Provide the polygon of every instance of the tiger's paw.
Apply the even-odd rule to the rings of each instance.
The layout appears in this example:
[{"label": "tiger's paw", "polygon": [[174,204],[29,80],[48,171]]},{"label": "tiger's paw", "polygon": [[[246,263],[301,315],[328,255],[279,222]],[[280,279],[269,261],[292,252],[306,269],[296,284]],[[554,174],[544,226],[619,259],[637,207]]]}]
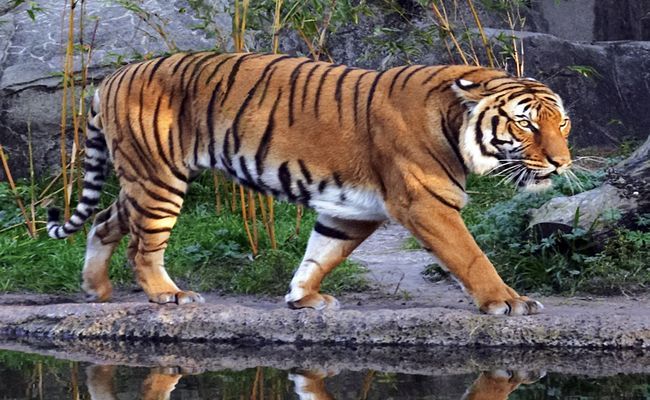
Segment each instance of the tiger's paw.
[{"label": "tiger's paw", "polygon": [[198,293],[191,291],[178,291],[176,292],[165,292],[149,295],[149,301],[155,303],[160,304],[175,303],[179,305],[187,304],[192,303],[204,303],[205,301],[203,297]]},{"label": "tiger's paw", "polygon": [[107,302],[111,300],[112,294],[112,287],[110,283],[98,286],[82,283],[82,289],[86,294],[84,298],[85,301],[90,303],[101,302]]},{"label": "tiger's paw", "polygon": [[545,308],[541,303],[524,296],[497,301],[489,301],[480,306],[480,310],[486,314],[497,315],[519,316],[522,315],[531,315],[540,313]]},{"label": "tiger's paw", "polygon": [[530,384],[535,382],[541,379],[546,376],[546,371],[540,370],[525,371],[523,370],[503,370],[497,369],[484,373],[485,376],[492,379],[497,380],[507,381],[511,383],[520,384]]},{"label": "tiger's paw", "polygon": [[316,310],[336,310],[340,309],[340,304],[338,300],[332,296],[324,294],[314,293],[308,294],[296,299],[297,296],[294,295],[294,290],[285,296],[285,300],[289,308],[293,309],[308,308],[312,308]]}]

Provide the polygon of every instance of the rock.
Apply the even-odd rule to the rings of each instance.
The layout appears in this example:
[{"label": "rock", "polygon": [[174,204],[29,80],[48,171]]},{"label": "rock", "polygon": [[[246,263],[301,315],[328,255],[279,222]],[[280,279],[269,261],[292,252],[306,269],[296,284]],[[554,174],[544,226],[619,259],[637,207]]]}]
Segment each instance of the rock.
[{"label": "rock", "polygon": [[650,136],[643,145],[628,158],[617,165],[609,174],[608,181],[599,187],[573,196],[554,198],[538,209],[532,211],[530,225],[544,236],[548,236],[559,229],[566,232],[570,231],[574,227],[575,215],[579,212],[578,226],[586,230],[592,229],[595,235],[606,234],[617,226],[627,226],[634,227],[637,221],[634,216],[650,212]]},{"label": "rock", "polygon": [[617,188],[609,184],[605,184],[601,187],[568,197],[557,197],[552,199],[537,210],[533,211],[529,227],[533,227],[545,237],[559,230],[569,233],[574,227],[577,213],[577,227],[587,230],[594,228],[598,231],[610,228],[616,221],[612,217],[631,212],[637,208],[636,199],[623,197]]},{"label": "rock", "polygon": [[[24,4],[0,16],[0,142],[9,154],[12,173],[17,176],[25,176],[28,171],[27,126],[30,125],[33,141],[35,167],[37,174],[42,175],[58,170],[60,162],[58,137],[60,132],[61,86],[60,74],[63,68],[65,53],[65,28],[59,27],[65,2],[53,0],[42,0],[37,3],[43,10],[36,13],[35,20],[31,20],[25,10],[30,4]],[[107,74],[114,70],[120,63],[169,51],[172,43],[180,49],[187,50],[209,49],[226,42],[230,36],[231,28],[230,17],[226,11],[227,1],[211,0],[212,8],[223,11],[213,15],[214,28],[220,31],[220,37],[212,37],[210,31],[192,29],[203,21],[195,17],[188,1],[169,1],[155,0],[146,3],[146,10],[151,13],[153,21],[162,25],[169,36],[167,42],[149,26],[131,12],[111,2],[86,2],[86,23],[84,29],[85,42],[89,43],[93,35],[94,25],[92,21],[96,17],[98,24],[89,71],[89,82],[98,83]],[[78,51],[74,61],[75,71],[79,71],[82,66]],[[5,10],[4,3],[0,1],[0,10]],[[67,137],[73,137],[70,129]],[[5,176],[0,171],[0,180]],[[179,12],[183,8],[188,11]]]},{"label": "rock", "polygon": [[551,34],[572,41],[589,41],[650,40],[650,3],[644,0],[587,0],[573,1],[539,0],[530,4],[537,14],[525,16],[528,20],[532,17],[530,24],[541,28],[535,31]]}]

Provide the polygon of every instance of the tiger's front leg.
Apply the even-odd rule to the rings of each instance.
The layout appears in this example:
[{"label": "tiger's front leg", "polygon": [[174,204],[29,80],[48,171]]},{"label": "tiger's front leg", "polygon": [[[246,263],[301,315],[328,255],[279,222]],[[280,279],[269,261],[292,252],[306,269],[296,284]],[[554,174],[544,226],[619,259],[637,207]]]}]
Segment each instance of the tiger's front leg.
[{"label": "tiger's front leg", "polygon": [[294,275],[290,285],[290,292],[285,296],[285,300],[290,308],[312,308],[320,310],[325,308],[338,309],[339,303],[335,298],[329,295],[319,293],[321,283],[324,277],[343,261],[343,260],[384,221],[354,221],[320,215],[310,236],[305,254],[301,263]]},{"label": "tiger's front leg", "polygon": [[482,312],[489,314],[521,315],[536,314],[543,309],[542,304],[519,294],[503,282],[492,264],[476,243],[464,223],[458,210],[425,193],[414,198],[408,207],[391,206],[389,211],[424,244],[427,249],[454,275],[472,297]]}]

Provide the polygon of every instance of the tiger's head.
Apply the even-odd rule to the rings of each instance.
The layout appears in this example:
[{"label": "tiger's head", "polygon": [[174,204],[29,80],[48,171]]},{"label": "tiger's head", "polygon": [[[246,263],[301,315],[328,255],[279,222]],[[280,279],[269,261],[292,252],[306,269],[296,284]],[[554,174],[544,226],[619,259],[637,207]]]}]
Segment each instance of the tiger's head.
[{"label": "tiger's head", "polygon": [[535,80],[527,78],[500,77],[479,84],[460,78],[451,87],[468,110],[460,134],[460,147],[465,163],[472,172],[483,174],[494,172],[505,177],[521,189],[533,191],[551,187],[551,175],[564,173],[572,163],[567,141],[571,125],[560,97],[543,84]]}]

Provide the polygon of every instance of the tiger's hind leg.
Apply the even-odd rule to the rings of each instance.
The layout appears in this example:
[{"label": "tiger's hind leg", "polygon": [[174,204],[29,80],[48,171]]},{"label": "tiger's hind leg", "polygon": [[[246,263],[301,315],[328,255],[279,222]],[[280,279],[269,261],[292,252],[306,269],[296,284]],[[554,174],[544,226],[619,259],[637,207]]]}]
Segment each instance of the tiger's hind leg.
[{"label": "tiger's hind leg", "polygon": [[91,229],[88,234],[85,261],[82,274],[82,288],[88,295],[88,301],[106,301],[110,299],[112,292],[112,286],[108,275],[110,258],[120,241],[128,232],[128,224],[121,200],[117,200],[109,207],[98,213]]},{"label": "tiger's hind leg", "polygon": [[336,309],[340,306],[338,302],[333,296],[319,293],[321,283],[324,277],[343,261],[351,252],[373,232],[384,221],[354,221],[320,215],[310,236],[305,254],[300,265],[294,274],[290,286],[290,292],[285,296],[285,300],[290,308],[306,308],[323,309],[327,308]]},{"label": "tiger's hind leg", "polygon": [[167,202],[162,200],[162,196],[156,195],[148,188],[148,194],[138,185],[126,184],[126,202],[128,210],[131,239],[127,253],[128,258],[133,267],[136,281],[142,288],[151,302],[162,304],[167,303],[174,303],[181,304],[204,301],[200,294],[190,291],[181,291],[169,276],[164,266],[164,254],[171,231],[177,220],[182,204],[182,199]]}]

